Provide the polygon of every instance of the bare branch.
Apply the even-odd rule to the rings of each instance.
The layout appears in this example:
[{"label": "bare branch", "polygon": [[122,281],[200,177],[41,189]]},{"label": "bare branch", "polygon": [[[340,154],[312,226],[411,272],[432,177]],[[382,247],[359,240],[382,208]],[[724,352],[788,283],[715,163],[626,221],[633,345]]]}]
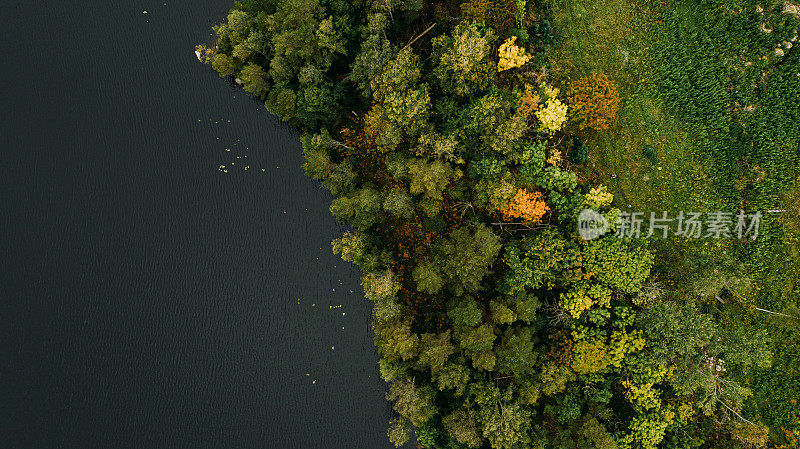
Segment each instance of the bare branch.
[{"label": "bare branch", "polygon": [[798,319],[798,317],[791,315],[781,313],[772,311],[769,310],[756,307],[755,310],[757,310],[763,312],[790,318]]},{"label": "bare branch", "polygon": [[745,422],[754,426],[756,426],[757,425],[750,421],[743,417],[733,409],[727,405],[724,401],[721,400],[717,401],[739,418]]},{"label": "bare branch", "polygon": [[400,52],[401,52],[410,46],[436,26],[436,22],[430,26],[423,32],[419,35],[410,41]]}]

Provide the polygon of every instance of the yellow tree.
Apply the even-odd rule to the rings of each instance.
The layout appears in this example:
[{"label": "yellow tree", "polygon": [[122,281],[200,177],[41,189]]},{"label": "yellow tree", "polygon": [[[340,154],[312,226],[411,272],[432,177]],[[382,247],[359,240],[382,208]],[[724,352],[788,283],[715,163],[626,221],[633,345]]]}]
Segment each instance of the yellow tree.
[{"label": "yellow tree", "polygon": [[513,36],[502,44],[498,50],[499,54],[498,72],[520,67],[528,63],[532,57],[531,55],[527,54],[525,49],[516,45],[517,36]]}]

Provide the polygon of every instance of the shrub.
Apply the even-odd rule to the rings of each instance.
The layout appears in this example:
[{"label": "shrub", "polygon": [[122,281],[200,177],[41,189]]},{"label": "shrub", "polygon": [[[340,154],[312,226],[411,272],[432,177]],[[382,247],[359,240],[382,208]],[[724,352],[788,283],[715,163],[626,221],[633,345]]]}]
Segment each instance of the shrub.
[{"label": "shrub", "polygon": [[658,163],[658,158],[656,153],[652,146],[648,145],[646,145],[642,150],[642,155],[647,159],[654,165]]},{"label": "shrub", "polygon": [[592,128],[598,131],[608,129],[616,117],[620,105],[620,101],[616,86],[607,75],[595,73],[589,76],[581,78],[570,86],[567,96],[574,118],[580,129]]},{"label": "shrub", "polygon": [[588,145],[579,138],[574,136],[573,141],[572,151],[570,155],[572,162],[578,164],[583,164],[587,161],[589,153],[589,149]]}]

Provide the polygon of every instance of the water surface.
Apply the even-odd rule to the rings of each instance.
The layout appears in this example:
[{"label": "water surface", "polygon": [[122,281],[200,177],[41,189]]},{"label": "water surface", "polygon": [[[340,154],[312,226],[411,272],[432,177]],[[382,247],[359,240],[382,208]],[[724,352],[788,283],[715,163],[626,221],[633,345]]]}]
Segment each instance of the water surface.
[{"label": "water surface", "polygon": [[187,2],[18,2],[2,7],[3,42],[0,193],[0,448],[389,448],[384,431],[388,414],[369,327],[369,304],[363,299],[357,272],[330,252],[330,241],[343,232],[328,212],[330,196],[302,173],[298,135],[195,59],[193,45],[210,40],[209,27],[222,18],[232,2],[225,0]]}]

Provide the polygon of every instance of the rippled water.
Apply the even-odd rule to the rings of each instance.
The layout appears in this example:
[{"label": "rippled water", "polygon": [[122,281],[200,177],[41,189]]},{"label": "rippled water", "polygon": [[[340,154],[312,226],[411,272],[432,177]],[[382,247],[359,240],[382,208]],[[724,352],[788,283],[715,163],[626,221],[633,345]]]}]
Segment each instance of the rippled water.
[{"label": "rippled water", "polygon": [[184,2],[19,2],[2,7],[3,41],[0,200],[0,448],[389,448],[384,431],[388,414],[369,327],[369,306],[362,296],[357,272],[332,254],[328,243],[342,232],[328,211],[330,196],[302,173],[298,135],[267,114],[263,107],[223,81],[194,58],[193,45],[209,40],[209,27],[224,16],[230,0]]}]

